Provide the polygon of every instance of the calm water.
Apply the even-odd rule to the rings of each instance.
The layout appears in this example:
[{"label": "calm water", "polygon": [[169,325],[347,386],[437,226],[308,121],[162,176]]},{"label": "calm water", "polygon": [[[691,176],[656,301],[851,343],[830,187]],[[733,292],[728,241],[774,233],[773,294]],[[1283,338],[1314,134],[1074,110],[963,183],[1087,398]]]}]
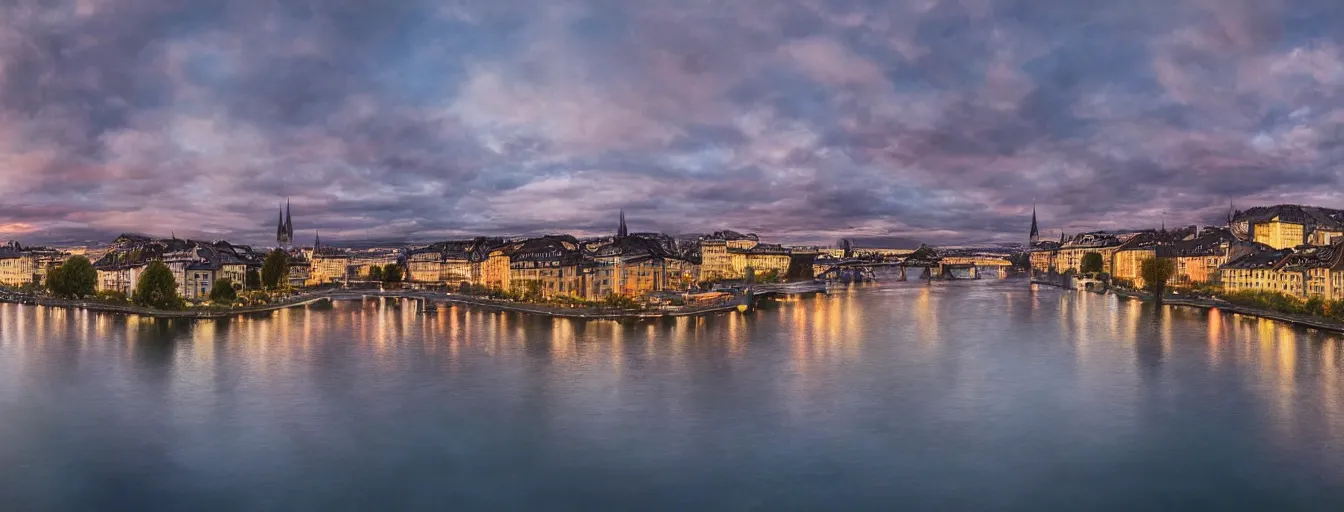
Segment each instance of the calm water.
[{"label": "calm water", "polygon": [[1213,311],[1165,310],[1103,296],[1029,287],[1021,281],[875,285],[781,304],[753,314],[647,323],[577,322],[455,308],[422,315],[399,303],[358,302],[231,321],[158,322],[76,311],[0,304],[0,509],[22,511],[137,509],[212,510],[502,510],[506,509],[675,510],[912,510],[1171,509],[1344,510],[1344,344],[1338,337]]}]

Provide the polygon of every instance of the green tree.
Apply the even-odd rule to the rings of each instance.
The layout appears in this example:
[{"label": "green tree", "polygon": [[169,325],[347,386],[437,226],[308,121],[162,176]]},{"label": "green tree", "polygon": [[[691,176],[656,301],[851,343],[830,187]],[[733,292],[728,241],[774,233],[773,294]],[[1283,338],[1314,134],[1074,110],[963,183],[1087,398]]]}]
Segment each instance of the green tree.
[{"label": "green tree", "polygon": [[396,263],[389,263],[384,266],[381,273],[383,282],[392,283],[397,283],[402,281],[402,270]]},{"label": "green tree", "polygon": [[48,292],[57,297],[68,297],[69,289],[65,275],[64,270],[61,266],[57,266],[48,270],[45,285]]},{"label": "green tree", "polygon": [[232,281],[227,278],[221,278],[214,281],[210,294],[210,300],[215,303],[224,304],[233,304],[237,299],[237,294]]},{"label": "green tree", "polygon": [[383,268],[379,266],[374,265],[369,268],[368,275],[370,280],[377,281],[381,281],[383,278]]},{"label": "green tree", "polygon": [[287,281],[288,269],[288,255],[280,249],[275,249],[268,254],[263,264],[261,271],[261,279],[264,286],[269,289],[276,289],[280,287]]},{"label": "green tree", "polygon": [[147,307],[168,310],[182,309],[183,301],[177,292],[177,284],[171,270],[162,261],[152,261],[142,273],[135,288],[132,299],[136,304]]},{"label": "green tree", "polygon": [[1094,252],[1089,252],[1083,255],[1080,266],[1080,272],[1085,274],[1092,273],[1099,273],[1103,271],[1104,267],[1104,262],[1101,254]]},{"label": "green tree", "polygon": [[1143,261],[1140,268],[1140,275],[1144,282],[1145,288],[1153,293],[1157,304],[1162,305],[1167,282],[1176,274],[1176,266],[1174,260],[1167,258],[1152,258]]},{"label": "green tree", "polygon": [[245,284],[247,289],[252,290],[260,289],[262,286],[262,281],[260,273],[255,268],[247,268],[245,274]]},{"label": "green tree", "polygon": [[61,265],[50,269],[48,273],[47,288],[55,295],[66,298],[76,298],[89,297],[95,295],[97,280],[97,273],[88,259],[80,254],[72,257]]}]

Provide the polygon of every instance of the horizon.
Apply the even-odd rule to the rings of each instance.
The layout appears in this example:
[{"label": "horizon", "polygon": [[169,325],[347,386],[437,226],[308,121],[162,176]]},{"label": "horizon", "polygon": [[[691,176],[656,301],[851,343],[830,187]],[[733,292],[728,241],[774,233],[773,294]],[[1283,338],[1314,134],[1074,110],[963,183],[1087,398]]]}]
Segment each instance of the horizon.
[{"label": "horizon", "polygon": [[388,239],[441,240],[481,233],[594,235],[613,231],[619,208],[639,231],[675,233],[734,229],[785,243],[827,244],[841,238],[914,239],[933,245],[1014,243],[1024,238],[1034,203],[1043,233],[1219,223],[1228,205],[1305,204],[1344,208],[1336,165],[1344,155],[1344,114],[1335,92],[1344,82],[1344,40],[1330,28],[1344,24],[1344,12],[1318,0],[1140,2],[1125,9],[1101,1],[893,3],[749,0],[728,5],[657,1],[613,4],[595,0],[397,3],[370,9],[333,0],[290,4],[253,0],[177,7],[139,0],[0,8],[0,184],[0,237],[36,244],[107,239],[135,230],[264,246],[274,231],[274,207],[292,197],[296,234],[318,230],[335,240],[358,240],[366,230]]}]

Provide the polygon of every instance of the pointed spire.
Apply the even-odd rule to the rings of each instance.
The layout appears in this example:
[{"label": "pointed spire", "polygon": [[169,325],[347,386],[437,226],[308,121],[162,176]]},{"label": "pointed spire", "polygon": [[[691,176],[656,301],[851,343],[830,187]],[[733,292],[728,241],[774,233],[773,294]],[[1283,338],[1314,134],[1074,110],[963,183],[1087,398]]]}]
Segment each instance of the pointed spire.
[{"label": "pointed spire", "polygon": [[286,200],[285,213],[285,230],[287,235],[289,239],[293,240],[293,229],[292,220],[290,212],[290,201],[288,196]]},{"label": "pointed spire", "polygon": [[321,245],[320,240],[320,234],[317,229],[316,231],[315,229],[315,235],[314,250],[318,249]]},{"label": "pointed spire", "polygon": [[1039,232],[1037,218],[1035,201],[1033,201],[1032,217],[1029,238],[1030,243],[1035,245],[1039,240]]},{"label": "pointed spire", "polygon": [[628,231],[625,216],[623,209],[621,209],[619,215],[619,224],[617,236],[621,238],[628,236]]}]

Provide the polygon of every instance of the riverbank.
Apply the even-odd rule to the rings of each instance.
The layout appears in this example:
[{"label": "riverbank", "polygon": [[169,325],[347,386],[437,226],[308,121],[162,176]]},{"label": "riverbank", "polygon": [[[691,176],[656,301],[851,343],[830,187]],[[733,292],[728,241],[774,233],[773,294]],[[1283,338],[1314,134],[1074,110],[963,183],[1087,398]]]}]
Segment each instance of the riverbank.
[{"label": "riverbank", "polygon": [[[1178,296],[1164,298],[1163,304],[1167,306],[1206,309],[1215,309],[1241,315],[1267,319],[1330,332],[1344,333],[1344,323],[1338,322],[1328,319],[1314,316],[1296,315],[1243,306],[1220,300]],[[1151,294],[1137,291],[1111,288],[1108,292],[1127,300],[1138,300],[1150,303],[1154,298]],[[1031,283],[1052,286],[1059,286],[1050,282],[1033,279]]]},{"label": "riverbank", "polygon": [[263,305],[213,309],[191,309],[179,311],[160,310],[128,304],[118,304],[89,300],[75,300],[12,294],[0,296],[0,302],[23,304],[170,319],[217,319],[271,312],[290,308],[307,306],[324,301],[349,300],[372,298],[409,299],[431,304],[439,303],[460,305],[498,311],[513,312],[559,318],[584,319],[628,320],[697,316],[734,311],[747,303],[740,297],[728,302],[689,308],[642,310],[617,310],[590,308],[569,308],[491,299],[450,293],[418,290],[364,290],[334,289],[311,294],[299,295],[280,302]]}]

